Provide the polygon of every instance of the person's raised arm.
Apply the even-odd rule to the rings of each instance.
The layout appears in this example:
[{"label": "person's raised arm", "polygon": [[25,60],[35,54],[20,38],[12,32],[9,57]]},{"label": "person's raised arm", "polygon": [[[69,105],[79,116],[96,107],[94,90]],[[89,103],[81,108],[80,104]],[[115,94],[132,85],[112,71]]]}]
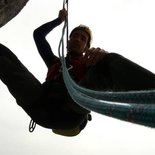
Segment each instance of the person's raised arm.
[{"label": "person's raised arm", "polygon": [[57,18],[54,20],[49,22],[42,25],[36,29],[34,31],[33,35],[38,51],[39,52],[47,67],[50,67],[56,57],[53,53],[51,48],[49,44],[46,39],[46,35],[52,30],[59,25],[64,21],[67,15],[67,11],[64,9],[60,10],[59,13],[58,18]]}]

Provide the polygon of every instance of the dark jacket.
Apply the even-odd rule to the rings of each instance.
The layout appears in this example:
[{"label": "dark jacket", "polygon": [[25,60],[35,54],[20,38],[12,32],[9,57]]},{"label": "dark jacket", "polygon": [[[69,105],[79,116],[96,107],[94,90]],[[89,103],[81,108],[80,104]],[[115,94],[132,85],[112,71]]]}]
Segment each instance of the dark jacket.
[{"label": "dark jacket", "polygon": [[[61,20],[58,18],[54,20],[45,24],[44,24],[35,30],[33,35],[34,37],[35,42],[40,55],[45,63],[48,69],[47,77],[45,82],[43,84],[43,93],[38,102],[37,105],[34,105],[30,113],[31,116],[34,121],[39,124],[45,127],[50,128],[56,128],[67,129],[79,126],[81,130],[84,128],[87,123],[88,118],[90,111],[87,110],[77,105],[70,97],[63,81],[62,74],[60,70],[61,69],[61,65],[58,57],[54,55],[50,45],[49,44],[46,39],[46,35],[57,26],[61,24]],[[85,69],[83,65],[79,70],[78,66],[79,67],[77,63],[79,58],[72,56],[67,55],[66,60],[68,68],[70,68],[70,65],[74,67],[70,70],[70,71],[72,78],[77,82],[81,79],[84,74]]]}]

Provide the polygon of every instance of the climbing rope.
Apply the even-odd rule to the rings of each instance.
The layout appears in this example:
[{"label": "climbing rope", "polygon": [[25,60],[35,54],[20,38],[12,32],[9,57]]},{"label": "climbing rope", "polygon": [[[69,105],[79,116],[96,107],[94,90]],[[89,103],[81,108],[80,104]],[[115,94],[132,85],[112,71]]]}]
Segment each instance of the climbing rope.
[{"label": "climbing rope", "polygon": [[[69,93],[72,98],[76,103],[85,108],[92,111],[109,116],[122,120],[127,121],[151,127],[155,127],[155,90],[130,91],[125,92],[101,91],[97,91],[84,88],[76,84],[72,79],[69,74],[66,66],[64,52],[65,54],[64,47],[64,36],[67,28],[68,31],[68,20],[64,22],[64,25],[62,30],[62,34],[59,45],[58,50],[59,57],[61,61],[63,72],[63,78]],[[64,4],[64,5],[68,5],[68,1],[67,0]]]}]

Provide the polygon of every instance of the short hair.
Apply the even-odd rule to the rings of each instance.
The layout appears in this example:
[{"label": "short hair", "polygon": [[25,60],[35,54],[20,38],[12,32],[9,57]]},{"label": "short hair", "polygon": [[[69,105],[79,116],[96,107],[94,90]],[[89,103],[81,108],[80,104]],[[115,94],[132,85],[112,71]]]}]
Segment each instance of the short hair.
[{"label": "short hair", "polygon": [[75,32],[77,30],[81,30],[86,32],[88,34],[89,38],[88,43],[88,47],[90,47],[92,40],[92,33],[89,27],[85,25],[80,24],[80,25],[76,27],[71,31],[70,36],[70,38],[74,31]]}]

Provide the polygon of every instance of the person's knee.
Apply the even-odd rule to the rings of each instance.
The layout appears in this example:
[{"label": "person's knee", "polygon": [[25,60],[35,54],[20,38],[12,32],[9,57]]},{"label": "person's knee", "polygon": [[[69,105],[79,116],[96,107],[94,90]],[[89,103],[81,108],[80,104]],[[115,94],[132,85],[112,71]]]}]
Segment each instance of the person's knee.
[{"label": "person's knee", "polygon": [[5,55],[6,51],[9,51],[9,49],[0,43],[0,55]]},{"label": "person's knee", "polygon": [[10,58],[11,59],[16,57],[14,53],[8,48],[0,43],[0,56],[5,56]]}]

